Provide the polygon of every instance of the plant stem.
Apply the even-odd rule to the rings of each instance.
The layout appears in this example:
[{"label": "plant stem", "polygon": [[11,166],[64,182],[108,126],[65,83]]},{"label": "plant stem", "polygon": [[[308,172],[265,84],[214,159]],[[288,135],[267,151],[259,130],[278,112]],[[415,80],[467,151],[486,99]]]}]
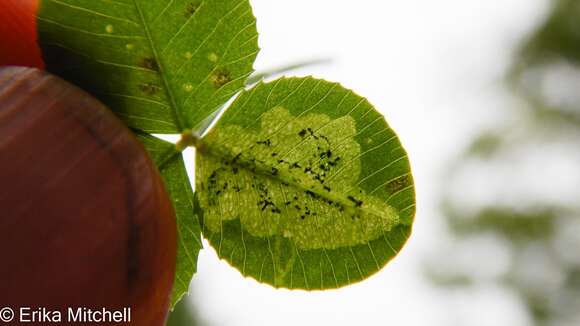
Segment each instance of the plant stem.
[{"label": "plant stem", "polygon": [[200,143],[200,137],[195,133],[191,130],[187,129],[181,135],[181,139],[175,144],[175,148],[178,152],[182,152],[183,151],[188,147],[198,147]]},{"label": "plant stem", "polygon": [[176,146],[171,147],[164,153],[163,158],[158,164],[158,169],[161,170],[172,160],[180,154],[189,147],[196,147],[196,148],[200,146],[200,137],[195,133],[191,130],[188,129],[183,132],[179,141],[174,145]]}]

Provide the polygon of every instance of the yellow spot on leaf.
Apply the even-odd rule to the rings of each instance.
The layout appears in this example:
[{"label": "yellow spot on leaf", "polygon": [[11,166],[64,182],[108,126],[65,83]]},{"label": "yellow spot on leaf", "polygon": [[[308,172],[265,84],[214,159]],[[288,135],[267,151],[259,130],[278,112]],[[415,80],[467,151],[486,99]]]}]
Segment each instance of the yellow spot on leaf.
[{"label": "yellow spot on leaf", "polygon": [[208,56],[208,60],[215,63],[217,62],[219,58],[217,54],[212,52]]},{"label": "yellow spot on leaf", "polygon": [[191,92],[193,89],[193,85],[189,83],[183,85],[183,89],[188,92]]}]

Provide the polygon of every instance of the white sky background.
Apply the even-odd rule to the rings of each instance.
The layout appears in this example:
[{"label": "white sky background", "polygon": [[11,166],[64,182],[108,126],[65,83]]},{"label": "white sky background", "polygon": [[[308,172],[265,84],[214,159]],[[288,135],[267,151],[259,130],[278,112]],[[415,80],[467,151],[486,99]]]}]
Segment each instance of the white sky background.
[{"label": "white sky background", "polygon": [[[387,267],[369,279],[343,289],[321,292],[277,290],[245,277],[217,256],[207,243],[200,254],[198,270],[191,287],[191,297],[202,317],[211,325],[255,326],[338,325],[496,326],[500,325],[525,326],[530,324],[522,308],[511,294],[493,286],[473,293],[452,293],[438,289],[422,276],[423,263],[448,237],[443,218],[438,209],[439,188],[445,187],[442,177],[446,165],[482,129],[509,118],[509,107],[517,104],[502,87],[501,80],[517,43],[547,14],[548,0],[360,0],[356,1],[330,0],[251,0],[258,23],[261,51],[255,66],[258,71],[307,59],[330,57],[335,61],[330,65],[309,67],[289,74],[301,76],[311,75],[340,83],[370,100],[398,133],[409,154],[416,182],[418,206],[413,235],[405,248]],[[473,259],[492,260],[493,256],[474,253]]]}]

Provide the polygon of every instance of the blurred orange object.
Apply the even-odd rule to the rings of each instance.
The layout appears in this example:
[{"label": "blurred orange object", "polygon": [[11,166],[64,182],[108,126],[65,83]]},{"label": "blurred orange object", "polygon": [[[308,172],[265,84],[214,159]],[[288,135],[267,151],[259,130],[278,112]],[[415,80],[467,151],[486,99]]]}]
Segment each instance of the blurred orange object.
[{"label": "blurred orange object", "polygon": [[9,65],[27,66],[40,68],[44,68],[44,63],[40,48],[37,42],[36,16],[39,5],[38,0],[0,0],[0,66]]}]

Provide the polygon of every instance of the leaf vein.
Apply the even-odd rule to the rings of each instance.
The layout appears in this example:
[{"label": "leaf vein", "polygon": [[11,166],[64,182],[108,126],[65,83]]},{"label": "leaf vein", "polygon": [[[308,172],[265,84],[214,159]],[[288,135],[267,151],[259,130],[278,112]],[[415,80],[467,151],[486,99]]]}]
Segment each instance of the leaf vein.
[{"label": "leaf vein", "polygon": [[137,26],[141,26],[139,24],[133,21],[124,18],[113,16],[98,12],[97,11],[78,6],[73,5],[69,3],[57,0],[47,0],[55,4],[70,8],[79,11],[90,13],[90,14],[110,19],[124,22],[132,24]]},{"label": "leaf vein", "polygon": [[183,122],[177,106],[175,98],[167,80],[166,76],[164,72],[164,66],[160,59],[160,56],[153,42],[152,35],[149,26],[146,21],[142,10],[137,0],[133,0],[135,6],[142,22],[150,47],[153,52],[155,59],[157,63],[161,79],[165,87],[165,91],[171,104],[172,113],[174,117],[175,122],[177,126],[177,129],[182,130],[183,128]]}]

